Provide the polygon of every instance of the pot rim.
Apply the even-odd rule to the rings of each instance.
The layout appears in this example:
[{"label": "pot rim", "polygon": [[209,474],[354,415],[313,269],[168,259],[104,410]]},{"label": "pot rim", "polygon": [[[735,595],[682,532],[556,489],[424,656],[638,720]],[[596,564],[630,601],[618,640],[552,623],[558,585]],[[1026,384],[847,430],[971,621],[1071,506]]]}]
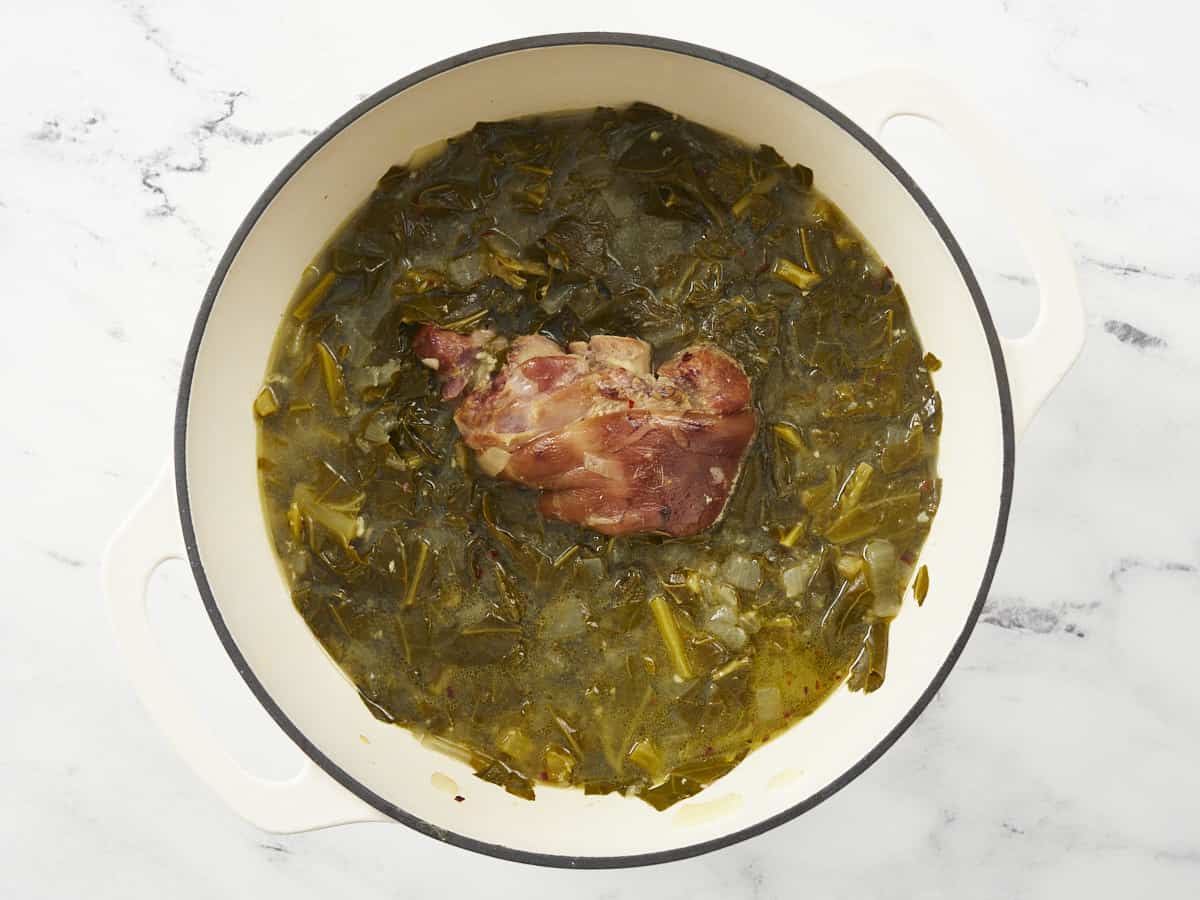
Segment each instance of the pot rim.
[{"label": "pot rim", "polygon": [[[499,859],[549,867],[597,869],[634,867],[682,860],[736,844],[788,822],[828,799],[862,774],[890,748],[928,706],[958,660],[980,616],[1003,546],[1013,490],[1015,436],[1011,395],[999,339],[978,282],[957,241],[928,198],[902,166],[868,133],[817,95],[770,70],[740,58],[703,46],[659,36],[611,32],[573,32],[533,36],[487,45],[446,58],[391,83],[354,106],[317,135],[275,176],[240,224],[225,251],[204,294],[183,362],[174,427],[174,463],[178,506],[189,563],[206,610],[224,648],[254,696],[283,731],[321,769],[350,792],[389,817],[429,837]],[[675,53],[721,65],[763,81],[822,113],[866,148],[902,184],[927,217],[951,255],[969,291],[985,333],[998,385],[1003,441],[1001,495],[992,544],[976,598],[962,630],[930,684],[900,721],[865,755],[823,788],[791,807],[750,826],[713,839],[669,850],[614,856],[576,856],[531,852],[471,838],[431,824],[368,789],[322,752],[293,724],[260,682],[239,649],[220,612],[199,555],[189,498],[186,462],[188,410],[196,359],[211,311],[230,266],[266,208],[296,172],[330,140],[370,110],[403,91],[430,78],[466,64],[517,51],[574,45],[626,46]]]}]

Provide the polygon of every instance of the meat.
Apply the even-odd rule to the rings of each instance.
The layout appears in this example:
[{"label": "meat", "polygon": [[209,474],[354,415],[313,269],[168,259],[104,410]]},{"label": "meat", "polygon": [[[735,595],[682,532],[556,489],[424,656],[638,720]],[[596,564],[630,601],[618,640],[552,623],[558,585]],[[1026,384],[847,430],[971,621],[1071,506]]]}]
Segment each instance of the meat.
[{"label": "meat", "polygon": [[414,350],[443,380],[443,398],[463,397],[454,417],[465,443],[475,451],[482,472],[542,490],[539,510],[548,517],[579,524],[608,535],[656,532],[678,537],[696,534],[716,522],[726,506],[757,425],[749,380],[737,361],[716,347],[703,345],[686,348],[652,374],[650,345],[636,338],[602,335],[563,348],[543,335],[520,336],[513,341],[504,367],[489,379],[497,338],[487,330],[464,336],[425,326],[414,340]]},{"label": "meat", "polygon": [[413,349],[423,364],[437,371],[441,377],[443,399],[455,399],[463,393],[464,389],[481,387],[486,383],[496,360],[492,354],[500,351],[508,344],[489,330],[477,330],[468,336],[444,329],[425,327],[420,330],[414,340]]}]

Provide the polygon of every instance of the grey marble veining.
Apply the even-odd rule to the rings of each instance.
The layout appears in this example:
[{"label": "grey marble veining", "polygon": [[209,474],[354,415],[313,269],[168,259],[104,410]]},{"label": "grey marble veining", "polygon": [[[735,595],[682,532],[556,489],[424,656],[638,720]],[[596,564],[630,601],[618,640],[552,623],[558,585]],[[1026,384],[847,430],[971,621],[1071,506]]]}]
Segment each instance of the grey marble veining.
[{"label": "grey marble veining", "polygon": [[[1196,679],[1196,634],[1200,633],[1200,483],[1195,470],[1200,429],[1200,194],[1194,10],[1164,3],[1033,2],[740,6],[735,21],[685,4],[617,3],[577,10],[551,3],[406,7],[381,3],[78,2],[6,8],[0,81],[7,103],[0,134],[0,255],[6,327],[0,334],[1,559],[9,576],[0,606],[0,894],[15,897],[459,896],[481,884],[485,895],[535,897],[1067,897],[1200,896],[1200,683]],[[353,103],[389,81],[455,51],[524,34],[593,28],[666,34],[729,50],[811,85],[882,64],[916,64],[949,81],[1005,132],[1038,175],[1074,249],[1090,315],[1085,353],[1021,442],[1008,542],[986,611],[955,673],[916,725],[878,764],[830,802],[770,834],[706,857],[643,871],[577,873],[532,869],[474,856],[395,827],[362,825],[291,837],[265,836],[237,820],[186,771],[137,705],[114,649],[97,585],[97,565],[106,539],[167,458],[177,376],[193,315],[222,247],[263,186],[306,140]],[[240,705],[239,733],[265,758],[293,752],[222,666],[212,635],[196,626],[198,686],[214,685],[213,710]],[[1029,303],[1034,288],[1021,259],[966,243],[993,305]],[[194,596],[182,570],[155,582],[164,606]]]}]

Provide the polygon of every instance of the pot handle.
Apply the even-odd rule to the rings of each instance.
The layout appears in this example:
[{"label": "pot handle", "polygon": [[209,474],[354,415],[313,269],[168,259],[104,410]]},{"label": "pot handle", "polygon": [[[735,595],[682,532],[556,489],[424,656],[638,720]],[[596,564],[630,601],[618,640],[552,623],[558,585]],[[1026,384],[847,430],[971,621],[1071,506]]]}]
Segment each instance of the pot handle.
[{"label": "pot handle", "polygon": [[822,94],[877,139],[888,120],[900,115],[916,115],[940,126],[977,164],[983,177],[989,181],[993,196],[1011,218],[1038,285],[1040,304],[1037,320],[1028,334],[1016,339],[1000,338],[1012,396],[1015,435],[1019,438],[1044,401],[1064,377],[1082,349],[1086,327],[1084,306],[1078,287],[1072,255],[1028,168],[999,134],[948,86],[916,69],[878,70],[830,85]]},{"label": "pot handle", "polygon": [[387,821],[386,817],[344,789],[307,758],[299,774],[284,781],[265,780],[246,771],[218,741],[196,711],[158,643],[147,616],[146,591],[150,576],[161,562],[187,556],[179,521],[172,474],[169,466],[115,534],[106,551],[100,574],[115,633],[137,692],[148,713],[188,766],[240,816],[267,832],[292,833],[359,821]]}]

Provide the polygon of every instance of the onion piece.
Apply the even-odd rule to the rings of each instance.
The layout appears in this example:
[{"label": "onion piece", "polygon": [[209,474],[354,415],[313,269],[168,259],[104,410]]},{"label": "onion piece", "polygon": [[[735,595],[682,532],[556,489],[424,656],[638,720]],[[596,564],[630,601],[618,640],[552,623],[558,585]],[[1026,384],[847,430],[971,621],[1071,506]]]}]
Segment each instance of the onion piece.
[{"label": "onion piece", "polygon": [[794,565],[784,570],[781,576],[786,597],[790,599],[796,599],[802,597],[807,592],[809,585],[819,566],[820,560],[819,555],[813,555],[801,560]]},{"label": "onion piece", "polygon": [[780,690],[776,685],[757,689],[755,693],[755,709],[757,717],[760,722],[774,722],[782,717],[782,704]]},{"label": "onion piece", "polygon": [[756,590],[761,586],[762,578],[761,566],[757,560],[734,552],[728,557],[722,570],[722,575],[725,580],[736,587],[745,590]]},{"label": "onion piece", "polygon": [[901,601],[897,571],[897,555],[894,545],[889,541],[881,539],[868,541],[863,550],[863,557],[867,582],[873,598],[870,613],[874,621],[884,621],[895,617],[900,611]]}]

